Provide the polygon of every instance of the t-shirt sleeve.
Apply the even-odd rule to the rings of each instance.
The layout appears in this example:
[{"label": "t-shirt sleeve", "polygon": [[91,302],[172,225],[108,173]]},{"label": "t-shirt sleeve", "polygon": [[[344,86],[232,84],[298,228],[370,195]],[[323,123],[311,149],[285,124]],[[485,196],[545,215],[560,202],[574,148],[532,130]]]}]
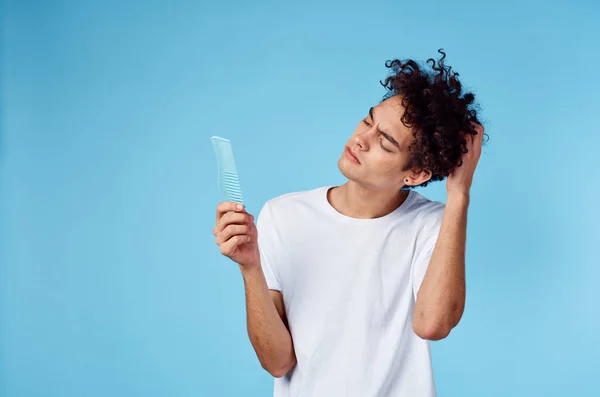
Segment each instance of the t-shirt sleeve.
[{"label": "t-shirt sleeve", "polygon": [[415,300],[416,298],[426,272],[436,243],[438,239],[443,213],[443,207],[439,207],[433,215],[434,219],[433,224],[427,228],[427,231],[425,236],[425,242],[421,245],[416,254],[412,267],[412,287]]},{"label": "t-shirt sleeve", "polygon": [[258,241],[262,269],[265,276],[268,288],[272,290],[282,291],[282,287],[278,273],[277,265],[281,264],[278,257],[278,252],[280,252],[280,245],[278,241],[278,237],[277,230],[274,223],[269,202],[267,202],[261,210],[257,219]]}]

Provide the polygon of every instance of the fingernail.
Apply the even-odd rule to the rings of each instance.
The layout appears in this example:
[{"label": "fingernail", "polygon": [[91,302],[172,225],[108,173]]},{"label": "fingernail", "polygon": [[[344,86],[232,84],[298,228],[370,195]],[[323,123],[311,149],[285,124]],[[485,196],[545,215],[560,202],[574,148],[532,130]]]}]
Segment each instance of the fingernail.
[{"label": "fingernail", "polygon": [[243,209],[243,205],[241,204],[237,204],[236,207],[238,210],[242,210]]}]

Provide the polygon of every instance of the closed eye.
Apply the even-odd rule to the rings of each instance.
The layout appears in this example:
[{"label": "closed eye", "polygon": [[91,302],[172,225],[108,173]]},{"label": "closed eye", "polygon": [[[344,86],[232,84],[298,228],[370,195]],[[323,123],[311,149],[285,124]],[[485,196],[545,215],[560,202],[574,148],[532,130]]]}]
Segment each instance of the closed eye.
[{"label": "closed eye", "polygon": [[[383,139],[384,137],[389,140],[389,138],[384,134],[380,131],[378,131],[379,135],[379,140],[380,146],[383,150],[387,152],[392,153],[392,151],[386,148],[383,144]],[[366,125],[370,127],[373,126],[365,119],[363,119],[362,122]]]},{"label": "closed eye", "polygon": [[383,144],[383,137],[380,133],[379,138],[380,146],[384,151],[389,152],[391,153],[392,151],[386,148]]}]

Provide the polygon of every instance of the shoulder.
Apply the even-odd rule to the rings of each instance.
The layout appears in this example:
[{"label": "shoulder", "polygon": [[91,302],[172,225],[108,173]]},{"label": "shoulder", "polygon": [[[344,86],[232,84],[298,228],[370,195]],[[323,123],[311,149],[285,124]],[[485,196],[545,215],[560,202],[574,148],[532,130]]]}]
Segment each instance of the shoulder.
[{"label": "shoulder", "polygon": [[286,193],[272,198],[266,201],[262,209],[267,209],[273,213],[285,213],[304,206],[309,206],[319,202],[321,196],[325,194],[325,190],[328,187],[318,187],[313,189]]},{"label": "shoulder", "polygon": [[421,193],[414,190],[411,192],[412,196],[410,205],[411,211],[414,215],[414,221],[425,229],[433,230],[440,227],[445,207],[445,204],[439,201],[433,200]]},{"label": "shoulder", "polygon": [[261,210],[259,217],[273,222],[284,221],[286,217],[292,216],[296,216],[306,208],[314,208],[320,205],[321,197],[325,194],[326,187],[319,187],[308,190],[290,192],[271,198],[265,202]]}]

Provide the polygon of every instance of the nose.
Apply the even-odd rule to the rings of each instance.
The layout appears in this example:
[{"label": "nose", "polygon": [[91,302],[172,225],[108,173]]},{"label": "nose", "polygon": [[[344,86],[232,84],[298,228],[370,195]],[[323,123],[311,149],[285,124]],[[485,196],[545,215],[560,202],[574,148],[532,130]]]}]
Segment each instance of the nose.
[{"label": "nose", "polygon": [[357,134],[354,138],[354,142],[358,150],[367,151],[369,148],[370,144],[370,140],[371,140],[373,135],[375,135],[371,133],[375,130],[372,129],[368,129],[370,130]]},{"label": "nose", "polygon": [[364,143],[362,138],[360,134],[357,134],[355,137],[354,142],[356,146],[357,149],[362,150],[364,149]]}]

